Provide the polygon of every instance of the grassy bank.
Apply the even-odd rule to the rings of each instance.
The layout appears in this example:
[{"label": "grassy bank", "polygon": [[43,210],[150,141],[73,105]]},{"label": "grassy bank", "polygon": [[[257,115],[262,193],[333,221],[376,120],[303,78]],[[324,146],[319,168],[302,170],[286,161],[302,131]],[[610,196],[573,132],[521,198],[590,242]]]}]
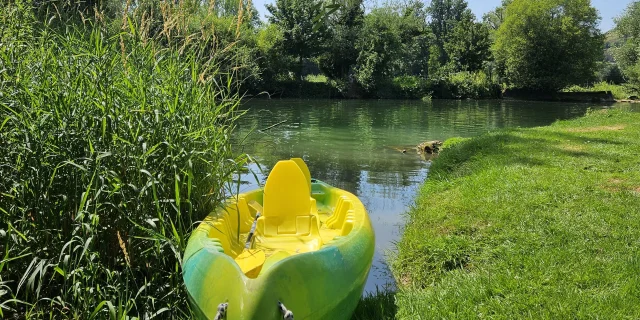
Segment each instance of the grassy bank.
[{"label": "grassy bank", "polygon": [[640,159],[640,114],[619,110],[593,112],[582,118],[539,128],[504,130],[461,142],[447,149],[433,165],[428,180],[419,194],[416,205],[409,213],[405,232],[398,246],[399,253],[391,266],[401,289],[396,296],[398,309],[397,317],[402,319],[491,317],[496,318],[640,318]]},{"label": "grassy bank", "polygon": [[390,320],[395,319],[395,316],[397,309],[395,302],[395,292],[386,290],[379,291],[374,294],[365,294],[361,299],[350,320]]},{"label": "grassy bank", "polygon": [[572,86],[564,90],[566,92],[589,92],[606,91],[610,91],[613,95],[615,99],[619,100],[623,100],[628,99],[632,96],[638,96],[640,93],[630,85],[623,84],[619,84],[621,85],[604,82],[600,82],[587,87],[581,86]]}]

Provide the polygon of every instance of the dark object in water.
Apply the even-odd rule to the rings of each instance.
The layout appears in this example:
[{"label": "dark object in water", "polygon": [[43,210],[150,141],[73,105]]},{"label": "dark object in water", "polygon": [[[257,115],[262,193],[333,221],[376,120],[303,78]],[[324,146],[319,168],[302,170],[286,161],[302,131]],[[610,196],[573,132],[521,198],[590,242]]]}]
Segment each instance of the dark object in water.
[{"label": "dark object in water", "polygon": [[418,153],[422,153],[431,154],[438,153],[439,151],[440,146],[442,146],[442,141],[436,140],[432,141],[423,142],[416,147],[418,151]]}]

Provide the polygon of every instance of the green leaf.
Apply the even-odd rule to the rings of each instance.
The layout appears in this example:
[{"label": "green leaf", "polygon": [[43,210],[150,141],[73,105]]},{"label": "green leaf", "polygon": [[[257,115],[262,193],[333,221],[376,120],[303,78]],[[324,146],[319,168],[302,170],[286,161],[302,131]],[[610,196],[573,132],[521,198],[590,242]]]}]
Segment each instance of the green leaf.
[{"label": "green leaf", "polygon": [[55,271],[64,277],[66,276],[66,273],[63,271],[65,270],[63,270],[57,266],[54,267],[54,271]]},{"label": "green leaf", "polygon": [[95,318],[99,312],[100,312],[102,308],[106,303],[108,301],[103,301],[99,303],[91,314],[89,318],[90,320]]}]

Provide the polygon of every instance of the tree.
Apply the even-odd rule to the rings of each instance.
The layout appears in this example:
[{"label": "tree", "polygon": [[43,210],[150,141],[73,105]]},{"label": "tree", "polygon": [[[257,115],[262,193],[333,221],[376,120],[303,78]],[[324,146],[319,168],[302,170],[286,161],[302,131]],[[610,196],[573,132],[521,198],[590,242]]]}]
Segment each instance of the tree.
[{"label": "tree", "polygon": [[476,18],[469,8],[466,0],[433,0],[428,8],[431,19],[430,26],[436,41],[431,49],[430,70],[441,73],[464,71],[475,71],[481,69],[483,64],[490,56],[490,48],[489,29],[485,25],[475,22]]},{"label": "tree", "polygon": [[399,54],[401,45],[401,40],[398,28],[396,22],[399,17],[398,13],[389,7],[373,9],[365,18],[365,22],[360,35],[356,43],[356,47],[358,51],[357,66],[355,72],[356,81],[368,92],[373,92],[379,84],[380,80],[390,77],[389,67],[393,58]]},{"label": "tree", "polygon": [[630,83],[634,84],[640,88],[640,1],[636,1],[631,3],[625,12],[620,18],[616,19],[616,32],[625,39],[624,43],[615,50],[615,58],[624,75]]},{"label": "tree", "polygon": [[483,17],[483,21],[484,23],[490,31],[495,31],[499,29],[503,22],[505,18],[505,13],[507,6],[513,2],[513,0],[503,0],[501,5],[492,11],[486,13]]},{"label": "tree", "polygon": [[343,0],[341,7],[335,12],[329,16],[327,20],[329,31],[331,41],[327,42],[324,51],[319,58],[319,64],[322,71],[331,78],[336,79],[345,79],[348,75],[352,67],[357,63],[358,51],[354,45],[360,35],[361,30],[364,23],[364,13],[363,0]]},{"label": "tree", "polygon": [[401,15],[398,20],[398,27],[401,44],[400,52],[396,59],[393,60],[393,76],[399,76],[406,75],[427,77],[428,75],[430,48],[434,41],[433,35],[427,23],[427,12],[422,1],[413,0],[406,3],[400,10]]},{"label": "tree", "polygon": [[485,24],[474,22],[475,18],[470,12],[466,12],[462,19],[458,22],[450,33],[447,40],[444,44],[444,48],[446,53],[449,58],[449,63],[454,71],[476,71],[482,69],[484,62],[490,59],[490,48],[491,44],[489,34],[489,30]]},{"label": "tree", "polygon": [[276,0],[274,4],[267,4],[266,7],[270,14],[269,21],[279,26],[283,32],[282,44],[282,48],[285,53],[295,56],[298,60],[298,79],[301,79],[303,63],[303,59],[307,59],[317,55],[322,47],[328,34],[328,30],[325,24],[318,24],[314,21],[322,16],[325,9],[321,0]]},{"label": "tree", "polygon": [[391,81],[394,77],[407,75],[418,76],[426,76],[427,72],[429,52],[429,46],[431,42],[431,34],[426,23],[426,15],[421,1],[412,1],[399,5],[388,5],[373,9],[365,18],[364,26],[356,44],[358,52],[357,63],[355,70],[355,79],[367,92],[372,93],[384,82]]},{"label": "tree", "polygon": [[449,40],[449,35],[460,21],[465,17],[473,16],[465,0],[433,0],[427,9],[431,19],[429,26],[430,26],[436,41],[434,49],[438,49],[438,61],[442,66],[450,60],[445,50],[445,43]]},{"label": "tree", "polygon": [[599,17],[596,9],[590,5],[590,0],[514,0],[506,9],[505,20],[496,32],[493,49],[494,55],[509,84],[515,87],[546,91],[556,91],[573,84],[581,84],[591,80],[594,76],[597,65],[603,58],[604,39],[598,28]]}]

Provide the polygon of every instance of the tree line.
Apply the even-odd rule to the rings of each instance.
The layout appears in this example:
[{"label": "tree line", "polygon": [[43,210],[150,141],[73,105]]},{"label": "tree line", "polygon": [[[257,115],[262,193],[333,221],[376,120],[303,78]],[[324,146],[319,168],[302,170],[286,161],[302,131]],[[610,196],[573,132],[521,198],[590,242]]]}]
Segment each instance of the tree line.
[{"label": "tree line", "polygon": [[[504,88],[513,88],[549,92],[558,91],[572,85],[583,85],[597,81],[609,81],[612,77],[611,69],[620,70],[623,80],[637,85],[640,72],[639,61],[638,1],[634,2],[617,21],[616,31],[625,40],[614,50],[615,68],[604,62],[604,35],[598,27],[600,16],[589,0],[503,0],[502,4],[482,17],[475,17],[465,0],[392,1],[366,8],[364,0],[277,0],[266,6],[268,13],[266,22],[261,20],[251,0],[180,0],[185,27],[192,32],[209,32],[213,40],[207,45],[209,49],[228,56],[229,64],[219,66],[241,80],[238,89],[250,95],[265,93],[286,96],[329,95],[338,97],[387,98],[471,98],[498,97]],[[135,9],[139,13],[132,23],[149,23],[151,32],[161,33],[162,20],[172,16],[163,12],[162,1],[144,0],[92,0],[75,3],[74,10],[88,10],[96,6],[107,12],[117,28],[121,25],[122,11]],[[63,7],[70,1],[58,0],[37,6],[41,13],[56,3]]]}]

